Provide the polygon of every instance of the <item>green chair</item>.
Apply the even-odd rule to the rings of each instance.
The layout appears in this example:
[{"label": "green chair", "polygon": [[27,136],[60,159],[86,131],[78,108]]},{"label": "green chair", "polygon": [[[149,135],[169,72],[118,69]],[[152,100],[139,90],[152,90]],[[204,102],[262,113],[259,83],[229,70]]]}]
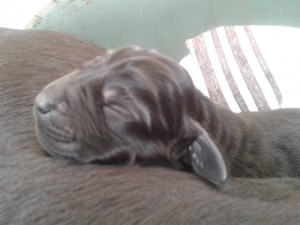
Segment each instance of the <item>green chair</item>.
[{"label": "green chair", "polygon": [[168,0],[163,1],[143,0],[128,0],[124,1],[120,0],[101,0],[89,1],[85,0],[69,1],[55,1],[39,16],[29,24],[28,28],[35,29],[57,31],[74,35],[90,41],[108,48],[114,48],[125,45],[134,44],[147,48],[154,48],[165,54],[167,54],[178,60],[188,53],[187,52],[184,42],[187,38],[193,37],[211,28],[224,25],[243,25],[247,24],[272,25],[279,25],[300,27],[300,1],[296,0],[223,0]]}]

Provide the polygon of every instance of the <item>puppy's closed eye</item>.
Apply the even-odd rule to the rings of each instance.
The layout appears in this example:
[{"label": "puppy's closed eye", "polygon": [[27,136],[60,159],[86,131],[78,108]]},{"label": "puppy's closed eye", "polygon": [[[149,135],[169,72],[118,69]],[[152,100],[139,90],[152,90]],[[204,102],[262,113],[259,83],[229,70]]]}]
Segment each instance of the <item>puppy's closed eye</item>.
[{"label": "puppy's closed eye", "polygon": [[103,111],[106,118],[109,119],[116,120],[120,122],[124,120],[126,120],[126,118],[130,118],[130,114],[126,107],[124,107],[116,103],[110,103],[108,104],[104,104],[103,107]]},{"label": "puppy's closed eye", "polygon": [[108,89],[103,92],[103,98],[104,103],[101,106],[107,125],[112,131],[119,130],[125,122],[129,121],[131,117],[127,107],[122,104],[123,95],[121,97],[117,91],[112,89]]},{"label": "puppy's closed eye", "polygon": [[129,93],[125,90],[118,88],[120,89],[109,89],[105,90],[103,95],[104,99],[103,110],[107,120],[112,123],[121,123],[133,121],[138,122],[145,123],[149,128],[151,121],[149,111],[145,104]]}]

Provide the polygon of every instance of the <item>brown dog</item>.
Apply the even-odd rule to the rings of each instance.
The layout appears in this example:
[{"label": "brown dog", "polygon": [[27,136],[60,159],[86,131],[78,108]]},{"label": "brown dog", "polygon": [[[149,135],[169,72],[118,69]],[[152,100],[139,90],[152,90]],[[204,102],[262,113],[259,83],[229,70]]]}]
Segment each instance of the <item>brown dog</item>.
[{"label": "brown dog", "polygon": [[119,50],[109,52],[104,59],[96,59],[72,73],[47,85],[41,93],[36,97],[34,110],[36,121],[36,128],[39,140],[45,150],[53,156],[69,158],[84,162],[98,161],[105,163],[149,164],[158,162],[165,163],[169,160],[175,167],[183,169],[191,169],[197,174],[218,185],[223,184],[227,179],[228,169],[233,176],[256,177],[263,177],[300,176],[300,152],[299,148],[300,130],[300,110],[279,110],[270,112],[248,113],[235,114],[227,110],[214,105],[196,89],[185,70],[172,60],[153,51],[145,50],[135,47],[126,47]]},{"label": "brown dog", "polygon": [[90,43],[83,42],[76,38],[51,32],[9,30],[0,28],[0,165],[0,224],[8,224],[21,225],[28,224],[43,225],[47,224],[77,225],[88,224],[92,225],[107,224],[122,225],[127,224],[156,225],[211,224],[225,225],[232,224],[272,224],[276,225],[289,224],[298,224],[300,220],[300,180],[295,178],[257,179],[232,178],[223,189],[216,189],[199,180],[195,175],[170,169],[157,168],[105,166],[75,163],[71,161],[57,160],[46,156],[36,138],[32,113],[32,100],[46,84],[69,72],[86,61],[103,54],[104,50]]}]

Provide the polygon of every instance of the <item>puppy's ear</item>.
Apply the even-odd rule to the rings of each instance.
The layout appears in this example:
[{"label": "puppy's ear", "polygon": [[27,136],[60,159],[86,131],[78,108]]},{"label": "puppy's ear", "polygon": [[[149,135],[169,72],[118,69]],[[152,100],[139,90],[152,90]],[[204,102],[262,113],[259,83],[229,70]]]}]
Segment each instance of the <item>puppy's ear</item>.
[{"label": "puppy's ear", "polygon": [[222,186],[227,181],[228,175],[227,168],[223,157],[220,151],[207,132],[198,124],[194,127],[197,129],[188,129],[192,132],[191,136],[196,137],[192,139],[195,140],[187,146],[183,146],[179,147],[176,151],[171,152],[171,160],[174,166],[179,169],[183,169],[187,167],[192,169],[193,172],[201,177],[214,184],[218,186]]},{"label": "puppy's ear", "polygon": [[185,151],[189,159],[190,166],[195,173],[200,176],[218,186],[223,185],[226,181],[228,177],[226,165],[222,155],[218,148],[211,139],[208,134],[204,130],[203,134],[199,135],[196,140],[189,145]]}]

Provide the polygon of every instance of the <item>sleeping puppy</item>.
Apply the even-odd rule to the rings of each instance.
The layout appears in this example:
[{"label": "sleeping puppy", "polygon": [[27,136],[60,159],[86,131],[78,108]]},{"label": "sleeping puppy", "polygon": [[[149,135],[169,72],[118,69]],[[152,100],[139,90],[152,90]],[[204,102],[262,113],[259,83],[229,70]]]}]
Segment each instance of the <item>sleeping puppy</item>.
[{"label": "sleeping puppy", "polygon": [[151,50],[144,50],[137,47],[126,47],[115,51],[108,51],[105,57],[97,58],[73,72],[47,85],[38,95],[35,100],[34,111],[37,135],[40,143],[47,152],[54,157],[67,158],[86,163],[93,162],[107,163],[148,165],[157,164],[171,165],[178,169],[191,171],[216,185],[221,185],[225,183],[229,175],[241,177],[292,177],[300,175],[300,110],[296,109],[277,110],[265,112],[241,113],[237,114],[214,104],[198,90],[194,86],[187,72],[174,61]]}]

